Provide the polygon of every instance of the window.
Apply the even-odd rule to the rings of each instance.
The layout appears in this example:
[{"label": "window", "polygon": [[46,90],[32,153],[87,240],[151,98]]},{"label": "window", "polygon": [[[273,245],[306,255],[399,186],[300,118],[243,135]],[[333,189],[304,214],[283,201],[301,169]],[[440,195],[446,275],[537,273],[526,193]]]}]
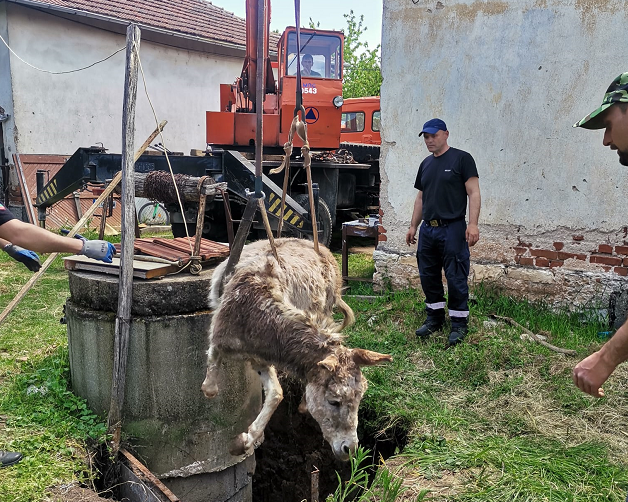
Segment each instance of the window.
[{"label": "window", "polygon": [[365,112],[343,112],[341,118],[341,132],[360,132],[364,131],[365,119]]},{"label": "window", "polygon": [[[341,42],[340,37],[328,35],[318,35],[314,33],[301,32],[301,75],[304,76],[339,79],[342,77],[341,58]],[[296,32],[289,32],[287,40],[286,61],[286,75],[296,75],[297,69]],[[312,61],[311,72],[308,76],[307,71],[308,64],[304,65],[302,60],[305,58],[309,59],[311,57]]]},{"label": "window", "polygon": [[376,132],[380,131],[381,123],[381,111],[377,110],[379,111],[374,111],[372,117],[372,129],[375,133]]}]

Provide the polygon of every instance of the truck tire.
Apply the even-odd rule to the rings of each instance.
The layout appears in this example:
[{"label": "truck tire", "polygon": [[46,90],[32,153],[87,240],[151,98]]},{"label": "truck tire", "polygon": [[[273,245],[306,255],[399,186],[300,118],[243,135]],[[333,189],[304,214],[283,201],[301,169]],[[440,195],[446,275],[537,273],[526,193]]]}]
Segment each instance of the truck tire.
[{"label": "truck tire", "polygon": [[[331,213],[327,204],[323,198],[319,196],[318,209],[318,215],[317,222],[319,238],[319,243],[327,247],[330,245],[332,237],[332,222]],[[310,207],[308,194],[300,194],[293,197],[296,202],[309,212]],[[312,235],[303,234],[304,236],[307,235],[308,238],[312,239]]]}]

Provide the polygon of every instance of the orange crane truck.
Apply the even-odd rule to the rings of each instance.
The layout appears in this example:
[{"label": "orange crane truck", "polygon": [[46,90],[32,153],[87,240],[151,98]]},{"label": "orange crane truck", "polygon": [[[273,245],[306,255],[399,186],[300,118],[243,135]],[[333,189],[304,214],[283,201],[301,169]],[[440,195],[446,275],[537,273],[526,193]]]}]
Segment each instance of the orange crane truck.
[{"label": "orange crane truck", "polygon": [[[300,28],[300,46],[297,47],[297,28],[287,27],[277,42],[277,81],[274,77],[269,52],[270,0],[266,0],[263,62],[265,70],[263,103],[256,103],[257,46],[259,21],[257,0],[246,0],[246,56],[241,74],[234,84],[220,84],[220,110],[206,112],[206,138],[210,155],[219,155],[226,150],[237,150],[250,160],[254,156],[256,132],[256,112],[259,106],[263,106],[263,170],[265,175],[278,185],[282,185],[283,174],[269,175],[270,170],[280,165],[295,111],[301,109],[307,126],[308,140],[312,155],[312,179],[319,187],[317,218],[320,242],[329,246],[334,225],[341,221],[340,213],[349,214],[350,219],[377,211],[379,204],[379,147],[373,146],[366,154],[356,147],[357,154],[341,146],[341,123],[344,110],[342,91],[344,36],[342,32]],[[295,134],[288,195],[306,210],[309,206],[305,171],[299,155],[302,142]],[[269,205],[270,214],[279,215],[279,204]]]},{"label": "orange crane truck", "polygon": [[[202,237],[223,242],[229,240],[242,217],[250,193],[258,181],[255,167],[251,161],[254,157],[258,106],[263,107],[263,173],[262,180],[265,204],[273,229],[278,227],[284,173],[269,175],[269,171],[282,163],[283,150],[296,109],[300,111],[307,125],[309,142],[313,159],[311,167],[312,181],[318,184],[318,195],[314,192],[319,242],[329,246],[334,225],[342,221],[376,212],[379,207],[379,145],[365,131],[374,129],[376,114],[352,109],[356,100],[349,100],[345,111],[342,95],[343,51],[344,37],[342,32],[302,29],[298,38],[296,27],[287,28],[277,42],[277,81],[274,76],[269,54],[269,37],[270,11],[269,0],[247,0],[247,32],[246,55],[241,75],[231,84],[220,84],[220,110],[206,112],[208,147],[204,156],[174,156],[167,162],[163,156],[143,155],[135,164],[135,172],[168,171],[172,166],[173,172],[197,177],[209,176],[217,182],[227,182],[227,192],[206,202]],[[121,167],[120,154],[109,154],[103,146],[78,149],[55,176],[38,190],[37,205],[41,211],[89,183],[106,183]],[[312,234],[313,220],[310,214],[306,175],[302,160],[295,153],[292,160],[283,227],[288,235]],[[185,202],[182,207],[167,201],[162,201],[169,213],[174,236],[195,235],[199,204]],[[258,26],[264,26],[262,65],[265,70],[263,99],[257,103],[257,54]],[[258,23],[258,1],[266,1],[264,23]],[[254,223],[253,230],[265,236],[261,221]],[[293,152],[299,152],[302,141],[295,135]]]}]

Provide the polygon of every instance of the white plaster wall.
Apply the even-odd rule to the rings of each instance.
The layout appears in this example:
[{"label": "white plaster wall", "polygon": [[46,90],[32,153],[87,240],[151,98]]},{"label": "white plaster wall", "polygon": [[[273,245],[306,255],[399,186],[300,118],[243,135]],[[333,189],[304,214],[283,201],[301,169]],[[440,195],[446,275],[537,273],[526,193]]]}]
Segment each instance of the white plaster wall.
[{"label": "white plaster wall", "polygon": [[[51,75],[34,70],[11,56],[11,68],[16,134],[16,147],[19,153],[71,154],[79,147],[90,146],[101,142],[112,152],[120,152],[125,59],[124,51],[107,61],[87,70],[63,75]],[[242,60],[188,51],[142,41],[140,54],[150,97],[160,120],[169,120],[164,132],[167,148],[189,154],[190,148],[205,148],[205,111],[219,108],[219,83],[232,83],[241,70]],[[1,3],[0,7],[7,6],[9,42],[16,53],[33,65],[43,69],[62,71],[83,67],[107,56],[125,44],[125,37],[12,4]],[[136,120],[136,146],[140,146],[156,126],[140,76],[138,86]],[[0,69],[4,70],[7,50],[0,46]],[[7,79],[3,70],[0,80],[0,98],[5,90]],[[3,25],[0,12],[0,31]]]},{"label": "white plaster wall", "polygon": [[436,116],[446,121],[450,130],[450,145],[472,152],[478,166],[483,202],[480,226],[505,225],[515,233],[519,227],[531,233],[551,231],[562,227],[610,232],[627,224],[628,171],[617,163],[617,154],[602,146],[602,133],[571,128],[574,123],[598,106],[608,85],[620,73],[628,70],[628,63],[622,54],[627,42],[628,3],[623,0],[439,0],[384,0],[382,43],[382,183],[383,226],[387,229],[387,240],[379,248],[403,253],[410,252],[404,241],[416,193],[413,184],[419,163],[428,153],[418,133],[424,121]]},{"label": "white plaster wall", "polygon": [[[12,135],[6,133],[14,128],[8,126],[12,123],[13,111],[13,104],[11,88],[11,79],[9,55],[8,49],[3,50],[4,46],[0,40],[0,105],[11,118],[3,124],[3,140],[9,154],[13,153],[14,147],[14,143]],[[0,34],[9,44],[7,28],[7,24],[6,1],[0,4]]]}]

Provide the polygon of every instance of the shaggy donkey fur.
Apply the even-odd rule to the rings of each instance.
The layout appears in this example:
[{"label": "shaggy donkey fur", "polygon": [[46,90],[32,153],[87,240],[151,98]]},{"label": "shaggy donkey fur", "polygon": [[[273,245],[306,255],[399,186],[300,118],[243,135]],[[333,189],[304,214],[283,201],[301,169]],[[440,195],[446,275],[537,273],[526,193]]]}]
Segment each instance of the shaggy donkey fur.
[{"label": "shaggy donkey fur", "polygon": [[[275,241],[279,262],[273,257],[268,241],[261,241],[245,246],[239,262],[230,277],[224,277],[226,262],[217,267],[213,276],[210,298],[215,311],[210,332],[207,375],[201,387],[208,398],[218,394],[217,373],[222,355],[247,359],[260,374],[265,394],[262,410],[247,432],[239,435],[234,452],[248,452],[263,441],[263,431],[283,396],[274,366],[306,381],[306,390],[300,411],[308,410],[320,425],[324,436],[338,458],[346,459],[357,446],[357,414],[359,403],[368,385],[359,367],[392,360],[391,356],[360,349],[351,349],[344,346],[341,330],[355,321],[353,312],[341,297],[341,280],[336,261],[330,251],[322,246],[317,254],[309,240],[282,238]],[[335,306],[345,315],[340,326],[332,317]]]}]

